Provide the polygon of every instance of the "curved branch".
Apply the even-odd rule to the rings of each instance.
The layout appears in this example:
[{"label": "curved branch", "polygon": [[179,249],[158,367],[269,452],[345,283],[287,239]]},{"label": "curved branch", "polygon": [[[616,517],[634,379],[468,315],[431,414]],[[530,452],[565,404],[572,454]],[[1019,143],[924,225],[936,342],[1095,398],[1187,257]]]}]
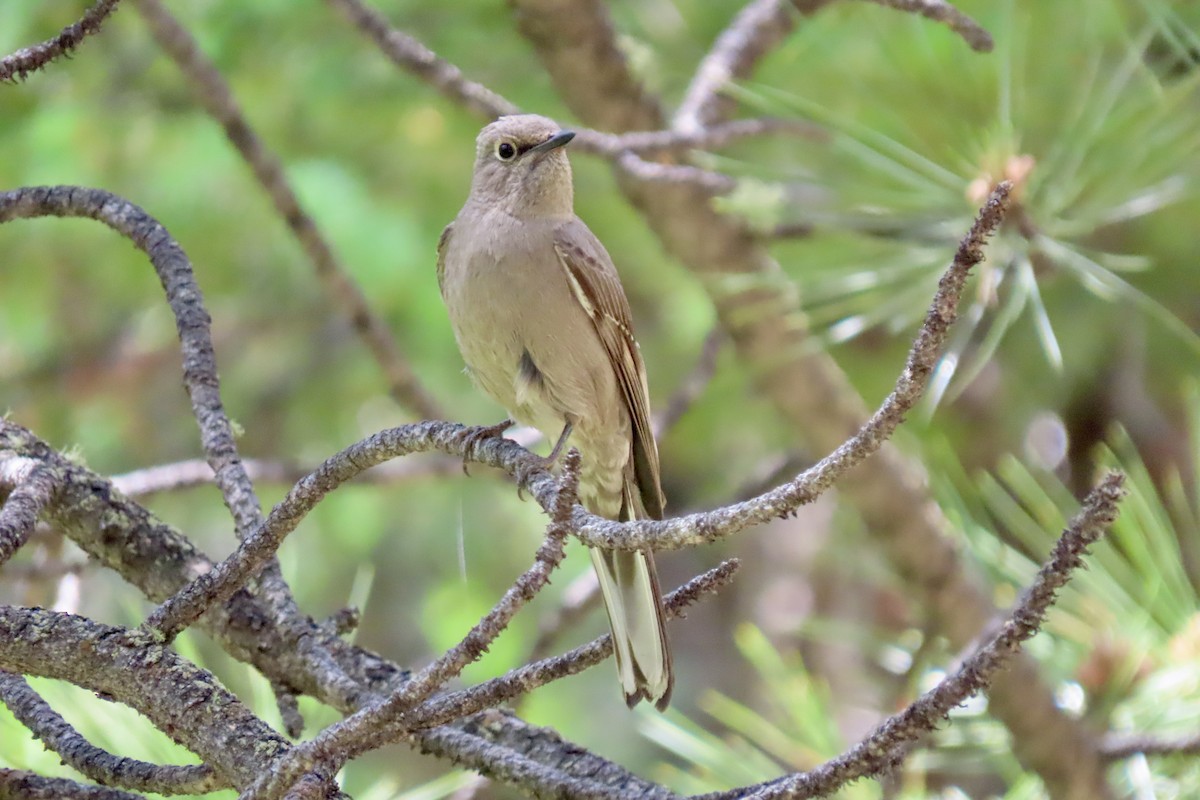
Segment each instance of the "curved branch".
[{"label": "curved branch", "polygon": [[17,79],[24,80],[30,73],[39,69],[60,56],[67,55],[81,43],[88,36],[98,32],[109,15],[115,10],[119,0],[98,0],[95,4],[85,12],[81,19],[65,27],[55,37],[39,44],[18,50],[0,60],[0,82]]},{"label": "curved branch", "polygon": [[67,798],[74,800],[146,800],[143,796],[120,790],[84,784],[69,779],[44,777],[28,771],[0,768],[0,796],[8,800],[63,800]]},{"label": "curved branch", "polygon": [[945,25],[960,36],[976,52],[990,52],[995,45],[990,34],[971,18],[944,0],[868,0],[876,4],[919,15]]},{"label": "curved branch", "polygon": [[80,617],[41,609],[0,607],[0,669],[63,680],[112,698],[137,710],[158,728],[196,754],[215,771],[222,785],[247,786],[277,757],[289,748],[288,743],[207,673],[145,636]]},{"label": "curved branch", "polygon": [[60,756],[64,763],[90,779],[105,785],[161,794],[202,794],[231,786],[219,779],[211,767],[205,764],[177,766],[171,765],[157,765],[113,754],[91,744],[81,735],[18,675],[0,670],[0,699],[15,717],[51,750]]},{"label": "curved branch", "polygon": [[[994,191],[942,280],[894,391],[856,435],[791,482],[742,503],[712,511],[661,521],[615,522],[575,509],[576,534],[586,545],[620,549],[674,549],[714,540],[787,513],[819,496],[840,476],[880,448],[920,397],[938,359],[948,331],[956,316],[956,308],[970,268],[983,260],[983,244],[1002,219],[1010,185],[1002,182]],[[237,549],[213,571],[197,579],[160,606],[146,621],[151,628],[168,619],[194,619],[207,608],[229,598],[271,560],[284,539],[325,495],[367,469],[396,456],[432,449],[505,469],[535,496],[544,509],[551,513],[558,493],[544,463],[513,443],[494,437],[479,438],[478,431],[449,423],[426,422],[382,431],[343,450],[301,481],[272,510],[263,525],[244,538]]]},{"label": "curved branch", "polygon": [[714,43],[711,49],[698,66],[672,123],[673,130],[689,133],[698,132],[729,117],[736,107],[735,102],[721,94],[730,83],[750,76],[762,58],[793,30],[797,13],[790,0],[752,0],[735,17]]},{"label": "curved branch", "polygon": [[[69,461],[24,428],[0,416],[0,464],[11,459],[30,458],[49,465],[62,478],[58,501],[46,510],[47,519],[103,565],[115,571],[154,601],[161,601],[200,575],[211,571],[214,563],[175,530],[157,520],[147,510],[121,496],[106,479]],[[308,633],[297,642],[264,599],[240,591],[225,604],[212,607],[198,623],[230,655],[255,667],[271,681],[308,695],[348,714],[382,700],[408,679],[408,672],[392,662],[339,639],[333,630],[309,623]],[[562,782],[628,787],[640,797],[663,797],[663,790],[548,730],[529,725],[514,716],[488,712],[439,728],[414,732],[413,745],[423,751],[496,777],[521,774],[531,776],[522,786],[549,798]],[[426,427],[463,447],[461,440],[473,430],[446,423],[425,423]],[[523,469],[533,457],[514,443],[494,440]]]},{"label": "curved branch", "polygon": [[7,499],[0,498],[0,566],[4,565],[31,536],[40,513],[52,500],[58,485],[52,473],[43,465],[23,459],[15,459],[5,467],[0,469],[0,488],[12,487]]},{"label": "curved branch", "polygon": [[382,15],[357,0],[327,0],[356,27],[369,38],[398,66],[415,75],[451,99],[482,116],[492,118],[520,112],[516,105],[481,84],[468,80],[458,67],[442,59],[416,39],[392,27]]},{"label": "curved branch", "polygon": [[279,215],[300,243],[321,281],[339,309],[348,319],[384,372],[392,397],[402,406],[421,418],[437,418],[441,416],[438,403],[421,383],[384,321],[372,311],[363,292],[337,258],[312,219],[305,211],[287,180],[281,163],[251,128],[225,80],[188,32],[158,0],[134,0],[135,7],[145,20],[158,44],[175,62],[209,115],[221,125],[229,141],[250,167],[255,177],[271,199]]},{"label": "curved branch", "polygon": [[201,441],[227,506],[234,517],[240,536],[252,529],[261,519],[257,497],[239,459],[232,428],[221,401],[216,363],[211,337],[211,319],[207,312],[189,260],[181,248],[160,223],[139,207],[104,190],[67,186],[27,187],[0,193],[0,223],[15,219],[45,217],[87,217],[101,222],[129,239],[148,256],[158,275],[175,318],[183,355],[184,380],[201,433]]},{"label": "curved branch", "polygon": [[859,778],[879,774],[901,762],[911,744],[934,729],[957,705],[987,688],[991,680],[1026,641],[1039,631],[1046,613],[1061,588],[1083,564],[1082,557],[1117,519],[1119,501],[1124,495],[1124,476],[1116,472],[1108,474],[1084,501],[1081,508],[1058,539],[1047,562],[1042,566],[1032,584],[1025,590],[999,630],[962,662],[961,666],[901,712],[887,719],[870,734],[842,755],[809,772],[791,775],[754,787],[742,787],[734,791],[704,795],[704,800],[774,800],[778,798],[805,798],[825,796]]},{"label": "curved branch", "polygon": [[[570,530],[571,511],[577,501],[580,455],[578,450],[572,449],[566,455],[556,501],[543,543],[536,553],[533,565],[518,577],[491,611],[480,620],[458,644],[433,661],[382,702],[361,710],[342,721],[328,727],[312,740],[292,750],[273,765],[271,771],[243,794],[242,800],[273,800],[288,789],[306,772],[318,764],[328,767],[327,772],[334,773],[349,759],[386,744],[379,734],[383,728],[403,722],[413,708],[424,701],[481,656],[507,626],[517,612],[548,584],[550,575],[560,564],[565,555],[566,538]],[[412,725],[402,728],[406,733]]]},{"label": "curved branch", "polygon": [[612,158],[626,150],[637,152],[668,152],[688,149],[717,150],[740,141],[775,134],[783,134],[815,139],[827,138],[826,131],[808,121],[770,118],[751,118],[718,123],[710,127],[689,132],[665,130],[635,131],[617,134],[606,133],[589,129],[574,129],[577,134],[571,145],[572,152],[582,151]]},{"label": "curved branch", "polygon": [[[590,642],[559,656],[544,658],[472,687],[432,698],[413,712],[412,716],[418,726],[423,728],[441,725],[485,709],[494,708],[548,683],[580,672],[605,660],[612,652],[611,634],[606,634]],[[715,594],[729,584],[740,567],[738,559],[730,559],[692,579],[664,597],[664,607],[668,620],[683,616],[686,609],[707,594]]]}]

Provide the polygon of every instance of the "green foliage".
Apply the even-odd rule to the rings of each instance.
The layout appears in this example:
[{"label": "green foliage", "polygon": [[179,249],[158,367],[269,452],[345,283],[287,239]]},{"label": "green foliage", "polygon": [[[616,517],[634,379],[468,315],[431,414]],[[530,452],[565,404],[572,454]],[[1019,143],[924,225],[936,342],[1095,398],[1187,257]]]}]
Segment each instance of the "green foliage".
[{"label": "green foliage", "polygon": [[[992,243],[938,382],[927,426],[902,437],[903,449],[927,462],[933,487],[1004,606],[1026,582],[1074,503],[1060,483],[1015,459],[1035,413],[1060,413],[1079,394],[1098,407],[1132,386],[1150,397],[1176,432],[1181,383],[1196,374],[1200,286],[1194,230],[1200,210],[1199,4],[1176,1],[965,0],[957,4],[993,32],[996,52],[976,55],[946,28],[871,4],[838,2],[807,21],[734,94],[748,114],[773,114],[819,121],[827,138],[749,141],[698,161],[746,179],[719,206],[763,231],[788,223],[816,226],[812,235],[771,246],[783,268],[768,288],[799,293],[814,326],[813,348],[828,347],[870,402],[891,388],[912,329],[977,206],[980,182],[1019,177],[1021,209],[1032,229],[1012,225]],[[174,65],[157,50],[133,7],[124,7],[71,58],[0,92],[0,187],[73,182],[120,192],[159,218],[190,254],[212,318],[226,406],[240,424],[243,455],[313,465],[361,436],[408,419],[387,397],[383,378],[220,129],[200,110]],[[212,0],[173,7],[226,77],[255,130],[280,158],[302,201],[451,419],[496,422],[502,413],[469,388],[436,288],[433,247],[465,196],[478,120],[391,65],[323,4]],[[87,220],[40,220],[0,225],[0,409],[107,475],[200,454],[180,378],[177,336],[151,269],[123,239]],[[545,520],[490,474],[344,489],[327,498],[284,545],[279,558],[303,610],[319,618],[350,602],[365,610],[357,641],[405,665],[419,666],[466,631],[532,558]],[[1044,634],[1030,644],[1071,710],[1120,729],[1172,732],[1197,719],[1195,580],[1180,563],[1196,555],[1196,487],[1160,473],[1133,430],[1103,457],[1133,471],[1122,523],[1065,593]],[[530,719],[643,771],[664,755],[627,734],[639,724],[672,758],[659,768],[681,791],[758,781],[838,754],[846,742],[833,725],[844,702],[786,646],[778,653],[752,624],[736,626],[737,647],[751,667],[737,701],[703,688],[698,666],[730,641],[729,620],[745,620],[760,587],[750,584],[709,603],[723,612],[672,627],[681,679],[669,716],[627,716],[607,666],[537,692],[523,707]],[[701,284],[669,256],[615,189],[607,164],[575,154],[577,209],[613,254],[632,302],[657,408],[688,371],[715,315]],[[797,433],[782,423],[728,347],[711,386],[661,443],[671,513],[723,504],[797,446]],[[528,110],[571,119],[502,3],[376,3],[396,24]],[[635,69],[671,104],[736,6],[696,0],[612,2],[612,15]],[[903,796],[930,796],[927,774],[1001,776],[1009,799],[1038,797],[1041,787],[1014,764],[1005,735],[977,703],[960,710],[908,772]],[[800,638],[850,641],[887,678],[919,690],[952,658],[906,619],[899,633],[863,620],[808,620]],[[183,764],[189,757],[124,710],[55,683],[38,686],[95,743],[151,760]],[[148,498],[146,504],[216,558],[234,546],[229,518],[212,487]],[[528,653],[537,620],[587,561],[573,551],[564,572],[465,680],[486,678]],[[274,725],[279,721],[262,679],[199,636],[180,645]],[[374,800],[414,787],[442,766],[403,753],[393,763],[352,765],[347,788]],[[848,512],[803,536],[830,535],[827,558],[866,591],[896,581],[864,555]],[[0,53],[52,36],[65,21],[62,4],[0,1]],[[1185,798],[1200,782],[1187,760],[1132,760],[1115,768],[1123,788]],[[136,624],[146,611],[132,589],[95,570],[85,573],[81,614]],[[67,774],[0,709],[0,761],[50,774]],[[664,582],[677,583],[714,553],[665,555]],[[414,798],[452,793],[465,778],[454,774],[410,793]],[[756,560],[751,533],[718,549]],[[310,733],[334,714],[304,701]],[[603,627],[598,614],[563,646]],[[861,784],[844,796],[878,797],[875,784]],[[1142,368],[1111,380],[1114,361]],[[265,507],[284,491],[262,488]]]}]

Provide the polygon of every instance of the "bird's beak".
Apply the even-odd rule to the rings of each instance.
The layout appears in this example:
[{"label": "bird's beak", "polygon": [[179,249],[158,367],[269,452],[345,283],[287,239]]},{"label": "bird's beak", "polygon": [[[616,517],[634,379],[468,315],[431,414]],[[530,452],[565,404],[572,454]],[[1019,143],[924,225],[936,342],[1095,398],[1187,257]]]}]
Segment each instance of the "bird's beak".
[{"label": "bird's beak", "polygon": [[572,131],[561,131],[542,143],[530,148],[529,153],[543,154],[566,145],[577,135]]}]

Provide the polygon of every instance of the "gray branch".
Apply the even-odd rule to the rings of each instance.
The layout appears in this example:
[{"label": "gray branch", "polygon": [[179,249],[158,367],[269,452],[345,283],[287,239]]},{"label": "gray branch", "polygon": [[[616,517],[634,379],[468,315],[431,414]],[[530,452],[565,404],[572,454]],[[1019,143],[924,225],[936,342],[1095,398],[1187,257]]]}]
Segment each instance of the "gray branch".
[{"label": "gray branch", "polygon": [[58,57],[67,55],[82,43],[83,39],[98,32],[109,15],[115,10],[119,0],[99,0],[85,12],[81,19],[65,27],[54,37],[42,43],[18,50],[0,60],[0,82],[23,80],[31,73],[43,67]]},{"label": "gray branch", "polygon": [[0,606],[0,669],[68,681],[134,708],[177,742],[198,755],[213,770],[220,785],[246,786],[290,745],[217,682],[213,676],[145,636],[76,616],[46,610]]},{"label": "gray branch", "polygon": [[22,676],[0,670],[0,699],[14,716],[51,750],[60,756],[64,763],[92,780],[105,785],[161,794],[201,794],[227,787],[208,764],[176,766],[153,764],[109,753],[90,743],[29,686]]},{"label": "gray branch", "polygon": [[1124,475],[1110,472],[1083,502],[1081,509],[1065,529],[1032,584],[1023,593],[1002,626],[942,681],[898,714],[892,716],[844,754],[811,771],[790,775],[758,786],[704,795],[702,800],[775,800],[779,798],[806,798],[826,796],[854,780],[880,774],[901,762],[913,743],[936,728],[956,706],[988,687],[996,673],[1016,654],[1022,644],[1038,632],[1057,593],[1084,564],[1083,557],[1117,519],[1119,501],[1124,495]]}]

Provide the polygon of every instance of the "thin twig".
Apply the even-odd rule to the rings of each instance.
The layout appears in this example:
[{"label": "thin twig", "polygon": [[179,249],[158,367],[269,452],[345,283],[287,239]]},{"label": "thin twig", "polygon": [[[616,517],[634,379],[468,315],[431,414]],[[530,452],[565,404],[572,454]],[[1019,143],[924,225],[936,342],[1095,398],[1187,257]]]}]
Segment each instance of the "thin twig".
[{"label": "thin twig", "polygon": [[81,19],[65,27],[54,37],[39,44],[20,49],[0,60],[0,82],[7,82],[16,79],[23,80],[31,73],[39,69],[60,56],[68,55],[88,36],[98,32],[109,15],[115,10],[119,0],[97,0],[97,2],[85,12]]},{"label": "thin twig", "polygon": [[571,150],[612,157],[628,150],[638,153],[668,152],[691,149],[713,151],[743,140],[775,134],[789,134],[812,139],[823,139],[828,137],[823,129],[808,121],[771,118],[751,118],[718,123],[708,128],[684,132],[667,130],[639,131],[615,134],[587,129],[575,129],[576,137],[572,142]]},{"label": "thin twig", "polygon": [[411,36],[391,27],[382,15],[357,0],[327,0],[353,24],[366,35],[398,66],[412,73],[454,101],[486,117],[496,117],[520,112],[517,106],[481,84],[466,79],[459,68],[439,57],[431,50]]},{"label": "thin twig", "polygon": [[1200,755],[1200,733],[1173,737],[1158,736],[1147,734],[1111,733],[1102,739],[1099,750],[1102,756],[1108,760],[1118,760],[1128,758],[1135,755],[1158,756],[1185,755]]},{"label": "thin twig", "polygon": [[64,763],[90,779],[105,785],[158,794],[202,794],[231,786],[219,778],[212,768],[203,764],[178,766],[153,764],[112,754],[90,743],[29,686],[22,676],[0,670],[0,699],[13,715],[50,749],[62,758]]},{"label": "thin twig", "polygon": [[[138,498],[162,492],[170,492],[213,484],[213,472],[205,460],[191,459],[146,468],[110,477],[114,485],[129,497]],[[455,476],[461,474],[461,461],[446,457],[436,457],[420,461],[385,463],[360,476],[359,482],[381,485],[394,485],[414,480]],[[310,473],[312,469],[287,462],[262,459],[244,459],[243,464],[249,476],[258,483],[293,484]]]},{"label": "thin twig", "polygon": [[844,754],[811,771],[791,775],[756,786],[700,796],[707,800],[802,798],[825,796],[859,778],[879,774],[895,765],[913,741],[931,731],[959,704],[986,688],[995,674],[1019,648],[1038,632],[1057,593],[1084,563],[1082,558],[1117,518],[1119,502],[1124,495],[1124,476],[1113,471],[1085,499],[1080,510],[1067,526],[1031,585],[1025,590],[999,631],[964,660],[960,667],[898,714],[891,717]]},{"label": "thin twig", "polygon": [[227,506],[233,515],[240,536],[245,536],[261,519],[261,512],[251,483],[240,462],[231,425],[221,402],[218,377],[210,330],[211,322],[187,255],[160,223],[139,207],[104,190],[69,186],[25,187],[0,194],[0,221],[48,216],[90,218],[101,222],[129,239],[147,255],[158,274],[175,317],[182,350],[184,380],[201,433],[201,441]]},{"label": "thin twig", "polygon": [[613,158],[616,166],[629,175],[644,182],[680,185],[693,185],[713,194],[724,194],[733,190],[737,185],[736,179],[726,175],[687,164],[677,164],[647,161],[631,151],[624,151]]},{"label": "thin twig", "polygon": [[[496,706],[551,682],[580,672],[605,660],[612,652],[611,634],[607,634],[562,655],[544,659],[513,670],[506,674],[472,687],[432,698],[411,714],[423,727],[433,727]],[[685,610],[706,594],[716,594],[730,582],[740,566],[738,559],[729,559],[684,584],[664,598],[664,608],[668,619],[684,616]]]},{"label": "thin twig", "polygon": [[594,570],[589,568],[583,572],[565,588],[560,604],[553,614],[540,622],[538,634],[532,646],[527,660],[534,661],[547,657],[559,636],[581,619],[599,604],[601,596],[597,577]]},{"label": "thin twig", "polygon": [[975,21],[944,0],[867,0],[876,4],[919,15],[945,25],[960,36],[976,52],[990,52],[994,46],[992,36]]},{"label": "thin twig", "polygon": [[578,450],[572,449],[564,460],[563,472],[544,542],[535,555],[534,564],[516,580],[490,612],[482,618],[460,642],[426,667],[385,700],[327,728],[314,739],[294,749],[272,767],[271,772],[243,794],[243,800],[273,800],[286,790],[303,774],[317,764],[327,764],[331,774],[349,759],[381,745],[379,731],[406,717],[408,712],[459,674],[469,664],[479,659],[517,612],[547,585],[550,575],[563,560],[572,509],[575,505],[581,459]]},{"label": "thin twig", "polygon": [[270,197],[279,215],[300,243],[324,286],[341,312],[351,323],[381,368],[396,402],[420,418],[434,419],[443,416],[435,399],[421,383],[393,334],[381,318],[373,312],[364,294],[337,257],[309,214],[304,210],[286,177],[282,164],[251,127],[219,70],[204,54],[190,34],[158,0],[134,0],[134,6],[143,17],[158,44],[175,62],[209,115],[221,125],[229,141],[246,162],[262,187]]},{"label": "thin twig", "polygon": [[921,396],[942,351],[948,332],[957,316],[957,307],[970,269],[984,259],[983,245],[1003,219],[1010,187],[1006,181],[998,185],[960,245],[949,269],[942,277],[923,324],[909,352],[908,360],[892,392],[857,433],[820,461],[785,484],[749,500],[712,511],[682,516],[669,520],[616,523],[588,514],[581,509],[576,510],[576,536],[586,544],[616,549],[675,549],[715,540],[752,525],[791,513],[796,507],[813,501],[844,473],[876,451],[887,440]]},{"label": "thin twig", "polygon": [[51,471],[36,462],[23,459],[14,459],[0,470],[0,488],[12,487],[6,499],[0,501],[0,566],[4,565],[31,536],[41,512],[53,499],[57,484]]},{"label": "thin twig", "polygon": [[28,771],[0,768],[0,796],[6,800],[63,800],[68,797],[72,800],[146,800],[145,796],[116,789],[84,784],[69,779],[44,777]]},{"label": "thin twig", "polygon": [[727,118],[733,112],[734,102],[723,95],[724,89],[732,82],[749,76],[762,58],[792,30],[795,24],[796,11],[789,0],[752,0],[734,18],[725,30],[719,35],[710,51],[698,66],[672,123],[672,130],[693,134]]}]

